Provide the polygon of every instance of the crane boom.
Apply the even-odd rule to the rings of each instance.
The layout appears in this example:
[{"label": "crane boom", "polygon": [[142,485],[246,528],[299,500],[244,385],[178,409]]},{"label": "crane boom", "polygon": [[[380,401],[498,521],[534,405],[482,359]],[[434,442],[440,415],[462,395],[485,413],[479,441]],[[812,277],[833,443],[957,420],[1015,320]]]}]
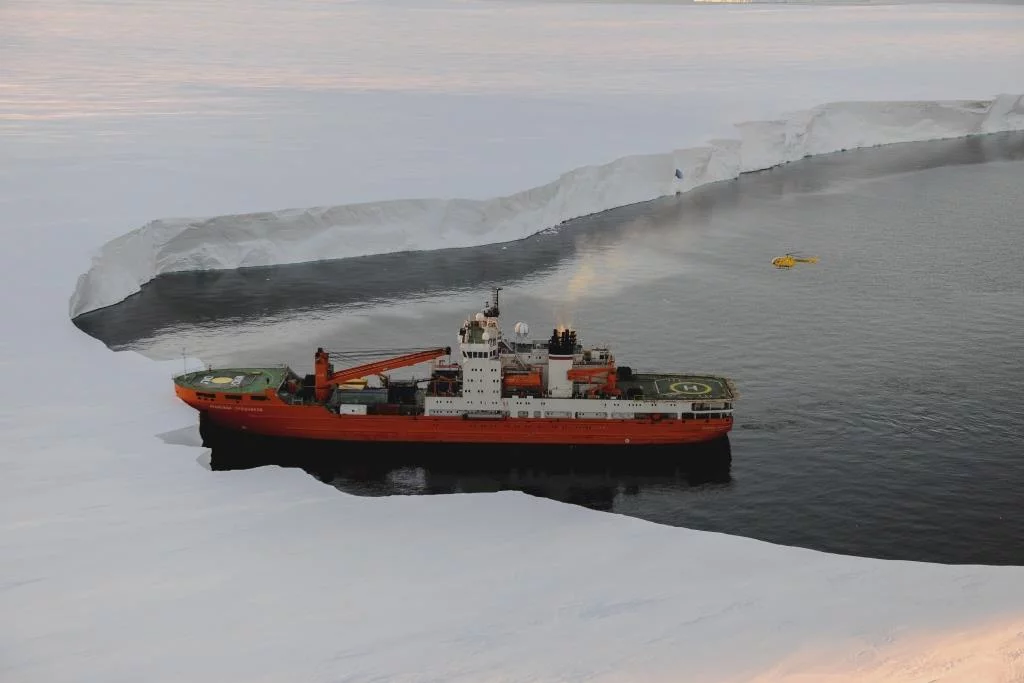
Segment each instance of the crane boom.
[{"label": "crane boom", "polygon": [[437,347],[368,363],[334,372],[329,359],[329,353],[322,348],[318,348],[314,359],[316,386],[315,384],[316,397],[318,401],[325,401],[329,398],[332,387],[350,380],[417,364],[450,354],[450,347]]}]

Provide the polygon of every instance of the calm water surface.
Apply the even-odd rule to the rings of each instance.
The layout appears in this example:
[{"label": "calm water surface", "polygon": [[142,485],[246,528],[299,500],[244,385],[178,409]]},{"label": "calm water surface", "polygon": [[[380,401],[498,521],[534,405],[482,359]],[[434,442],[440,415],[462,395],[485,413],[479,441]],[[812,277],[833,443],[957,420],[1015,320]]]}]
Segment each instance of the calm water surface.
[{"label": "calm water surface", "polygon": [[[1024,484],[1024,135],[1005,135],[862,151],[809,160],[681,196],[609,212],[521,242],[475,249],[357,259],[323,264],[163,277],[123,304],[76,320],[78,326],[116,348],[134,348],[159,359],[180,356],[183,347],[215,364],[285,361],[306,371],[313,347],[447,345],[461,320],[485,300],[488,286],[503,284],[505,325],[524,319],[539,333],[556,322],[575,324],[587,344],[610,343],[620,363],[642,369],[713,371],[733,377],[742,393],[724,467],[699,468],[682,452],[677,461],[648,469],[622,463],[570,468],[509,463],[440,469],[408,462],[374,466],[376,453],[345,453],[337,462],[309,464],[308,470],[343,490],[366,495],[515,489],[650,520],[848,554],[958,563],[1024,563],[1020,494]],[[816,254],[821,262],[782,272],[769,266],[772,257],[793,249]],[[214,464],[245,465],[214,452]]]}]

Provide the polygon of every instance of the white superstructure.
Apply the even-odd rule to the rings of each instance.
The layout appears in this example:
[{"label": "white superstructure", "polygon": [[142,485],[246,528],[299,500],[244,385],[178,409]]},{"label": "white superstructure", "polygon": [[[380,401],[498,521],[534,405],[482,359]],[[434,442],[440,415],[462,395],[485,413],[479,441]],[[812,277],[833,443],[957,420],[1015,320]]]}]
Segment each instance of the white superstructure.
[{"label": "white superstructure", "polygon": [[605,348],[585,349],[577,343],[575,332],[567,329],[553,330],[551,339],[526,341],[528,326],[523,322],[516,323],[514,340],[503,339],[496,290],[494,304],[464,320],[457,336],[458,347],[452,349],[452,362],[435,365],[432,383],[424,400],[424,414],[428,416],[464,416],[469,418],[566,419],[630,419],[647,416],[668,419],[722,418],[731,416],[734,390],[728,380],[706,377],[679,377],[668,375],[639,375],[633,378],[629,368],[616,368],[613,355]]}]

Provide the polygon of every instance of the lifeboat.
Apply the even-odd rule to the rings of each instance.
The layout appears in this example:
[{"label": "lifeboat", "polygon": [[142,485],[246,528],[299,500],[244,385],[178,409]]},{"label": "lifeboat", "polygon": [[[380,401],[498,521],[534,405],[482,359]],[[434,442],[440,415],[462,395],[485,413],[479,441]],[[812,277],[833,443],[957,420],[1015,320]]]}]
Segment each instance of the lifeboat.
[{"label": "lifeboat", "polygon": [[506,371],[502,379],[503,388],[508,392],[513,393],[520,391],[534,391],[541,392],[543,389],[543,380],[541,371],[532,370],[528,371]]}]

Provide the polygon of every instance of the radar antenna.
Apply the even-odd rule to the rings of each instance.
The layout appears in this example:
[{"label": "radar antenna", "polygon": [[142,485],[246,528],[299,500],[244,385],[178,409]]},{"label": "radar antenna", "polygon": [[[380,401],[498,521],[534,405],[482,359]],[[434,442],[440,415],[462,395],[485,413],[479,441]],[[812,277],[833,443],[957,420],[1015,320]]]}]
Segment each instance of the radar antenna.
[{"label": "radar antenna", "polygon": [[495,287],[493,290],[493,303],[489,303],[485,304],[484,315],[488,317],[497,317],[500,315],[499,300],[499,294],[503,287]]}]

